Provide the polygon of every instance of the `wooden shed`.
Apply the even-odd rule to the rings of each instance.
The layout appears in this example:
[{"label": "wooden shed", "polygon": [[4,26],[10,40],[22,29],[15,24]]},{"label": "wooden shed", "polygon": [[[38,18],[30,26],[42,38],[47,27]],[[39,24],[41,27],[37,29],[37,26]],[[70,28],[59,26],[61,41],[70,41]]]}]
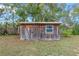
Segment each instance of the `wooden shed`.
[{"label": "wooden shed", "polygon": [[59,29],[59,25],[62,23],[56,22],[20,22],[20,40],[59,40],[60,38]]}]

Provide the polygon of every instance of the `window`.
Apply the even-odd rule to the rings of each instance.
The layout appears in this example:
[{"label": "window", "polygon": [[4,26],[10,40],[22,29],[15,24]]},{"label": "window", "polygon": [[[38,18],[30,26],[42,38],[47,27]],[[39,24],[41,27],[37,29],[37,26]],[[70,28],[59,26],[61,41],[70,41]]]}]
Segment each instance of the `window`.
[{"label": "window", "polygon": [[45,29],[45,33],[49,34],[47,33],[53,33],[54,29],[52,25],[46,25]]}]

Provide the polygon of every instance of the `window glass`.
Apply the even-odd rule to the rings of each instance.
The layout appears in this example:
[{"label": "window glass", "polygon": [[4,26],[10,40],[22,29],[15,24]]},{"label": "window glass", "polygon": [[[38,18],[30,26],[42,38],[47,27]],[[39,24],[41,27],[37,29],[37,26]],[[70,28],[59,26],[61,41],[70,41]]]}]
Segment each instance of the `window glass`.
[{"label": "window glass", "polygon": [[46,33],[52,33],[53,31],[53,26],[51,25],[47,25],[45,29]]}]

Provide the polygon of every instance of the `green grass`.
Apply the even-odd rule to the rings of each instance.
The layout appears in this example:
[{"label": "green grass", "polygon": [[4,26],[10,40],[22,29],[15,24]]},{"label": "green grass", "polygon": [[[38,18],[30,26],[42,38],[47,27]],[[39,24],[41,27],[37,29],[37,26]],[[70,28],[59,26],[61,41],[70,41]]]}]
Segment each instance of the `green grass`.
[{"label": "green grass", "polygon": [[0,55],[3,56],[9,56],[7,55],[12,56],[64,56],[62,55],[67,56],[74,56],[79,55],[79,36],[73,36],[69,37],[61,38],[61,40],[55,41],[29,41],[23,40],[25,41],[19,40],[19,37],[14,35],[8,35],[6,36],[0,36]]}]

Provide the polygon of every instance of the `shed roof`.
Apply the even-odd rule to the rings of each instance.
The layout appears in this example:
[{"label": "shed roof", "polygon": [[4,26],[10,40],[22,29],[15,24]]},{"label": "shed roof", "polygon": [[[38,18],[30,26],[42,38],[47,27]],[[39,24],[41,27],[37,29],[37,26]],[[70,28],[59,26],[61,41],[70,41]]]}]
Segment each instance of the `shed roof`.
[{"label": "shed roof", "polygon": [[62,23],[58,22],[21,22],[18,24],[22,25],[29,24],[55,24],[60,25]]}]

